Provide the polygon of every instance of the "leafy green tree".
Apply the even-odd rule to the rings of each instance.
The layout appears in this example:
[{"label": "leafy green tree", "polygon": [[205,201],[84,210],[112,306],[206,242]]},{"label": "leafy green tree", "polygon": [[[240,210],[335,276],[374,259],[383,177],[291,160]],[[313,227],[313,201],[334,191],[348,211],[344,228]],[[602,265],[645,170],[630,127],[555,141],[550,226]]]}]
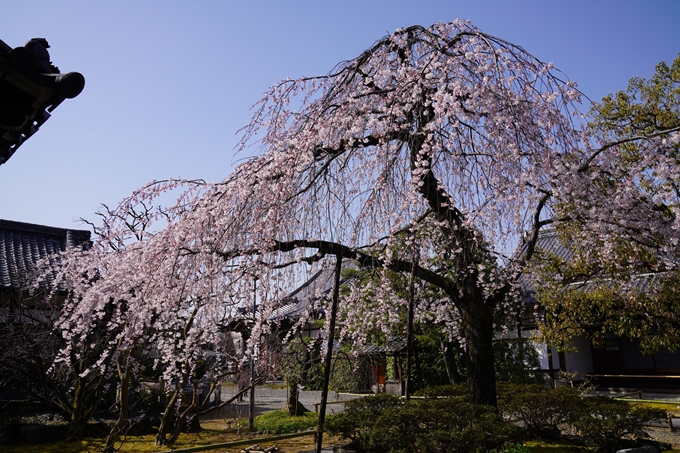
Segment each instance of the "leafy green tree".
[{"label": "leafy green tree", "polygon": [[[590,127],[592,134],[613,151],[614,158],[592,178],[606,195],[583,206],[562,205],[562,215],[573,220],[556,229],[567,254],[539,253],[535,260],[535,288],[541,303],[546,309],[545,321],[541,327],[543,338],[549,343],[562,345],[574,336],[600,337],[607,333],[640,340],[643,351],[652,353],[662,347],[675,351],[680,345],[680,271],[678,265],[677,243],[672,239],[680,197],[680,60],[680,54],[670,65],[664,62],[658,64],[654,75],[648,79],[637,77],[630,79],[627,89],[608,95],[592,107]],[[648,209],[656,215],[657,225],[632,220],[638,210]],[[583,221],[582,214],[586,209],[599,213],[600,219],[597,223]],[[617,204],[624,196],[631,201],[626,211],[609,209],[608,204]]]},{"label": "leafy green tree", "polygon": [[601,102],[594,105],[592,110],[593,116],[590,126],[599,132],[609,134],[614,141],[621,138],[652,134],[662,131],[669,131],[680,127],[680,54],[669,66],[665,61],[658,64],[654,75],[650,78],[634,77],[630,79],[627,89],[605,96]]}]

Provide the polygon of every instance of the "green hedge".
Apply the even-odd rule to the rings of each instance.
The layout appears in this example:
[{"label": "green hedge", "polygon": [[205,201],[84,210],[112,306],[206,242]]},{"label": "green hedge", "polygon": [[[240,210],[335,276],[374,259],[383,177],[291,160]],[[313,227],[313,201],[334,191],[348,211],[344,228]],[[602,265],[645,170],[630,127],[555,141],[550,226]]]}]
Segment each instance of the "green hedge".
[{"label": "green hedge", "polygon": [[558,387],[550,390],[544,386],[533,384],[519,385],[515,384],[499,385],[498,405],[499,410],[504,417],[520,422],[528,438],[535,438],[552,439],[557,437],[561,434],[560,425],[574,423],[581,415],[579,409],[582,404],[582,396],[577,389],[570,387]]},{"label": "green hedge", "polygon": [[349,440],[355,445],[360,448],[367,449],[371,444],[371,440],[377,420],[388,410],[401,408],[405,401],[395,396],[387,394],[381,394],[374,396],[369,396],[349,401],[345,403],[343,412],[329,416],[326,420],[324,429],[331,434],[336,435],[340,435]]},{"label": "green hedge", "polygon": [[665,420],[667,415],[665,411],[658,409],[635,407],[626,402],[614,400],[606,397],[587,397],[582,399],[582,403],[577,410],[578,416],[572,424],[579,434],[587,438],[602,451],[615,451],[628,446],[624,437],[644,437],[643,426],[649,422]]},{"label": "green hedge", "polygon": [[400,453],[413,452],[434,453],[512,451],[521,451],[521,440],[555,438],[564,435],[577,435],[601,451],[613,451],[628,446],[630,437],[641,436],[643,426],[652,421],[665,419],[665,412],[657,409],[636,408],[624,402],[602,397],[588,396],[571,387],[546,388],[539,385],[499,385],[498,409],[471,404],[465,395],[461,396],[460,387],[438,387],[420,393],[430,398],[405,400],[389,395],[373,396],[347,402],[345,412],[328,417],[325,431],[351,440],[355,447],[367,453],[380,452]]},{"label": "green hedge", "polygon": [[326,431],[350,439],[355,446],[364,452],[419,453],[471,452],[495,450],[505,444],[519,440],[520,430],[515,424],[505,421],[490,407],[472,405],[465,398],[419,399],[406,402],[396,397],[381,395],[376,397],[367,397],[357,401],[347,407],[345,412],[330,417],[326,425]]},{"label": "green hedge", "polygon": [[528,438],[554,438],[562,434],[576,435],[582,437],[591,445],[602,451],[614,451],[626,446],[631,437],[644,436],[643,426],[653,421],[663,421],[666,417],[666,412],[659,409],[633,407],[628,403],[601,396],[584,395],[578,389],[570,387],[559,387],[551,389],[536,385],[499,385],[499,410],[506,417],[520,422]]}]

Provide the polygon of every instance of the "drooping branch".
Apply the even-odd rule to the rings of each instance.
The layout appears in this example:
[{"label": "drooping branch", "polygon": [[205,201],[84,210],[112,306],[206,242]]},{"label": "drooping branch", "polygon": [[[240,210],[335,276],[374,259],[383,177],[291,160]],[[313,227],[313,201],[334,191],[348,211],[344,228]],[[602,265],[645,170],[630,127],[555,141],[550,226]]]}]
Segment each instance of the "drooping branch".
[{"label": "drooping branch", "polygon": [[633,142],[638,142],[643,140],[647,140],[674,133],[680,132],[680,125],[672,128],[663,130],[648,134],[638,135],[631,137],[625,137],[625,138],[609,142],[593,151],[591,155],[578,167],[578,172],[581,173],[587,171],[590,167],[592,163],[599,155],[612,148],[625,144]]},{"label": "drooping branch", "polygon": [[389,262],[383,259],[360,251],[336,242],[317,240],[294,240],[292,241],[276,241],[272,250],[282,252],[289,252],[296,249],[311,248],[318,250],[317,254],[312,257],[303,260],[311,262],[318,261],[327,255],[332,255],[353,260],[364,267],[373,268],[385,268],[400,272],[409,272],[413,269],[415,276],[436,286],[448,293],[453,293],[454,287],[451,281],[431,270],[418,265],[408,260],[392,259]]}]

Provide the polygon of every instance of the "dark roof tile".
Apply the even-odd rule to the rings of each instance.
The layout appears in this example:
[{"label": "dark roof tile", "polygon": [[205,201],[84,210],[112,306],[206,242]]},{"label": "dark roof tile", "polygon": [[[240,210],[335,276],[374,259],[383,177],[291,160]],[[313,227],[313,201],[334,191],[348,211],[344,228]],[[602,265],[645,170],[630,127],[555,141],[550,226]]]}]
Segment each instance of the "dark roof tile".
[{"label": "dark roof tile", "polygon": [[90,232],[86,230],[74,230],[0,219],[0,288],[19,289],[26,285],[29,274],[34,268],[35,263],[42,258],[78,245],[89,246],[90,242]]}]

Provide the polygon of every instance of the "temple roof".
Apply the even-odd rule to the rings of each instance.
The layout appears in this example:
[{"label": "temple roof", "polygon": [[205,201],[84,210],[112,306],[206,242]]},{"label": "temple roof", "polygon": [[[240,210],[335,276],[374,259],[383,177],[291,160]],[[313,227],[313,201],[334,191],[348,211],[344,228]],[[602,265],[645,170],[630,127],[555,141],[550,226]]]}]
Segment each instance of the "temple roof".
[{"label": "temple roof", "polygon": [[90,232],[86,230],[67,229],[33,224],[0,219],[0,288],[19,289],[23,287],[28,283],[28,279],[37,261],[50,255],[77,246],[90,246]]}]

